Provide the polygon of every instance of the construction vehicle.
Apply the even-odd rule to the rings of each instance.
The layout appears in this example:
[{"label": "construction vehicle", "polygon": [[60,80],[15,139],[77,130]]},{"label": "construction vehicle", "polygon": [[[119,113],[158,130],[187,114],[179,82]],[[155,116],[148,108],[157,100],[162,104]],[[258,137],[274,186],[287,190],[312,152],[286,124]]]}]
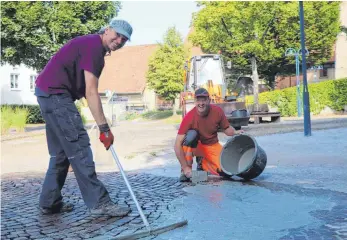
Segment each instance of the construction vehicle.
[{"label": "construction vehicle", "polygon": [[228,92],[225,76],[225,72],[223,60],[219,54],[204,54],[202,55],[197,55],[190,58],[185,64],[184,79],[184,92],[181,93],[181,100],[182,112],[183,118],[195,106],[194,101],[194,94],[195,90],[202,87],[208,90],[212,104],[216,105],[222,108],[229,122],[235,129],[239,129],[243,126],[247,126],[250,118],[250,115],[246,107],[245,102],[236,101],[237,94]]}]

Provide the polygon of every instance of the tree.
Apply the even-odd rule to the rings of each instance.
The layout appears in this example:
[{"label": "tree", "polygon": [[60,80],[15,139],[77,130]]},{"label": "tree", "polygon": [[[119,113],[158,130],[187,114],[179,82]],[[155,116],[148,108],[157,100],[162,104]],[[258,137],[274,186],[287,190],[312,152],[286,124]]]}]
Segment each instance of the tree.
[{"label": "tree", "polygon": [[[193,19],[193,24],[195,28],[195,32],[190,37],[193,43],[201,46],[204,52],[216,53],[217,51],[221,50],[224,57],[232,61],[233,65],[243,70],[245,74],[249,73],[251,69],[256,70],[254,64],[256,64],[261,77],[265,78],[270,83],[274,81],[275,75],[285,69],[293,70],[287,66],[294,63],[294,58],[289,58],[284,56],[285,50],[290,47],[300,49],[300,33],[298,3],[289,1],[283,2],[243,2],[229,1],[227,2],[199,2],[204,8],[195,15]],[[321,64],[328,60],[332,54],[332,47],[339,32],[339,2],[305,2],[305,23],[306,45],[310,53],[307,61],[309,65]],[[249,67],[253,61],[253,68]]]},{"label": "tree", "polygon": [[3,1],[1,4],[1,61],[2,65],[6,62],[12,65],[16,65],[22,63],[37,70],[41,70],[56,51],[68,41],[77,36],[86,34],[95,33],[113,17],[116,16],[121,6],[119,2],[104,2],[60,1],[21,1],[17,2],[9,1]]},{"label": "tree", "polygon": [[176,97],[183,89],[183,81],[184,65],[186,57],[186,51],[184,50],[183,41],[180,34],[175,27],[170,27],[167,31],[164,36],[163,43],[159,45],[159,47],[150,59],[149,62],[149,68],[146,74],[148,86],[156,92],[159,96],[168,101],[172,101],[174,108],[174,114],[176,114],[175,101]]}]

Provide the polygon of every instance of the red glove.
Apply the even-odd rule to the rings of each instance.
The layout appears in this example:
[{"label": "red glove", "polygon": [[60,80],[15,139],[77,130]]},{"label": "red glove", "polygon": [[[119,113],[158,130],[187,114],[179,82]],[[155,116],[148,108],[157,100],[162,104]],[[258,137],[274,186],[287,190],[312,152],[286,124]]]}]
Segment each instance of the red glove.
[{"label": "red glove", "polygon": [[105,147],[107,151],[113,143],[114,141],[114,137],[110,129],[109,131],[105,132],[101,132],[100,135],[99,139],[104,145]]}]

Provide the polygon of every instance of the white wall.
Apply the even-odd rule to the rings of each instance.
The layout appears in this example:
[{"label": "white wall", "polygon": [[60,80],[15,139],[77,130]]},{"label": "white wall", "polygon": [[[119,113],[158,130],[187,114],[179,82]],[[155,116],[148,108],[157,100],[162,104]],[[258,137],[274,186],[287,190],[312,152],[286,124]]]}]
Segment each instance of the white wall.
[{"label": "white wall", "polygon": [[[33,90],[30,90],[30,75],[38,75],[37,72],[23,65],[17,66],[15,67],[8,64],[4,64],[6,65],[0,66],[1,78],[0,84],[1,90],[1,104],[38,104]],[[18,79],[18,89],[11,89],[11,82],[10,77],[11,73],[19,74]]]},{"label": "white wall", "polygon": [[147,87],[146,87],[143,93],[143,102],[145,102],[147,106],[148,110],[154,110],[156,106],[156,95],[154,91],[155,90],[150,89]]},{"label": "white wall", "polygon": [[[336,79],[343,78],[347,77],[347,50],[346,52],[347,46],[347,37],[346,33],[341,32],[337,37],[336,46],[336,57],[335,66],[336,70],[335,71],[335,75]],[[340,7],[340,17],[341,25],[345,27],[347,27],[347,1],[342,1]]]}]

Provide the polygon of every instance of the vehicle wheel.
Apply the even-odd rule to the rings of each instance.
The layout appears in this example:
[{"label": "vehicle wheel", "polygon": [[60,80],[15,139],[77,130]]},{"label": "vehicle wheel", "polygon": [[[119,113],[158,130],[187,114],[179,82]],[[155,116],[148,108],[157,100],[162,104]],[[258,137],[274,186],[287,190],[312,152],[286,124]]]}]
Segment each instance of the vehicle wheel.
[{"label": "vehicle wheel", "polygon": [[237,126],[239,127],[234,127],[235,130],[240,130],[241,128],[241,126]]}]

